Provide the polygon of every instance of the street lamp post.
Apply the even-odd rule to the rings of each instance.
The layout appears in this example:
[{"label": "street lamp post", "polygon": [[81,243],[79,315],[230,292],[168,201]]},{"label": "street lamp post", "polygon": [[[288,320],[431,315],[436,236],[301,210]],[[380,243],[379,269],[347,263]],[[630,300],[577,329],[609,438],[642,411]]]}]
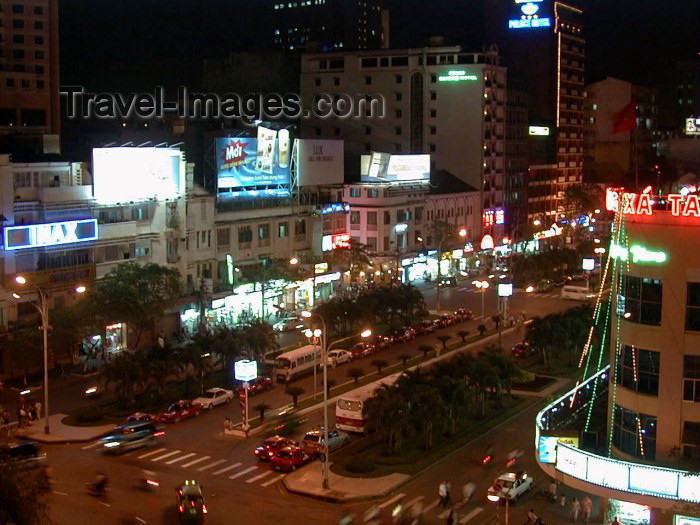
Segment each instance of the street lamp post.
[{"label": "street lamp post", "polygon": [[[31,285],[37,293],[40,299],[40,307],[33,302],[30,303],[36,308],[40,315],[42,323],[43,341],[43,345],[44,391],[44,400],[45,422],[44,431],[47,436],[50,432],[49,417],[49,393],[48,370],[48,337],[49,321],[48,298],[47,293],[39,287]],[[20,275],[15,278],[16,283],[23,285],[27,284],[26,278]],[[78,293],[84,293],[86,289],[84,286],[79,286],[74,290]],[[16,293],[12,293],[13,297],[18,300],[22,297]]]},{"label": "street lamp post", "polygon": [[488,289],[490,285],[488,281],[482,281],[476,280],[472,282],[477,288],[481,290],[482,316],[482,318],[485,322],[485,293],[487,289]]}]

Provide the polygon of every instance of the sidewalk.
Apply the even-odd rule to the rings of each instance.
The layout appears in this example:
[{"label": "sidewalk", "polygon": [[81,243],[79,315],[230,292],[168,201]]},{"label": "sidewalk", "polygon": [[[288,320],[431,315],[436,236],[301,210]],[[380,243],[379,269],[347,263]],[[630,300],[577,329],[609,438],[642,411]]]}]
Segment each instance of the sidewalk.
[{"label": "sidewalk", "polygon": [[49,444],[55,444],[92,441],[106,434],[114,429],[114,425],[90,426],[81,427],[65,425],[62,420],[68,416],[64,414],[49,415],[50,434],[44,434],[44,419],[33,422],[32,426],[22,428],[16,431],[14,435],[20,438],[37,441]]}]

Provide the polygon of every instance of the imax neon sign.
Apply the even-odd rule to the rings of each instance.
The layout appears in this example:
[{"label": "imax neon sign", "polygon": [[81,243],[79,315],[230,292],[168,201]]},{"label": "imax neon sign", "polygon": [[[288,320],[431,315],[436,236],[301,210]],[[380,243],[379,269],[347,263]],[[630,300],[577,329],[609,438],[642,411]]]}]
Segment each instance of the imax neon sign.
[{"label": "imax neon sign", "polygon": [[92,241],[98,239],[98,227],[96,218],[79,220],[40,224],[13,226],[5,228],[4,245],[5,250],[14,250],[38,247],[43,247]]}]

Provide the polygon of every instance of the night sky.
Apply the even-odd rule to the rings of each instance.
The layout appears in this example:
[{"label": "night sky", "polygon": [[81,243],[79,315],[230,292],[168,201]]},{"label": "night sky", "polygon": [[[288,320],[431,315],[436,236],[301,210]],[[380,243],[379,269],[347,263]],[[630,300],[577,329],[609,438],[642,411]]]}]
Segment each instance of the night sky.
[{"label": "night sky", "polygon": [[[265,45],[270,35],[260,8],[263,0],[92,0],[61,0],[61,29],[62,85],[79,84],[95,90],[151,90],[154,85],[175,86],[181,84],[198,87],[202,58]],[[637,83],[661,87],[673,74],[675,60],[690,59],[700,50],[700,2],[693,0],[575,0],[571,2],[584,8],[587,40],[587,83],[608,76],[614,76]],[[391,11],[391,33],[392,47],[420,46],[427,36],[440,35],[447,37],[449,43],[462,44],[472,48],[481,48],[483,11],[482,3],[497,0],[386,0],[386,5]]]}]

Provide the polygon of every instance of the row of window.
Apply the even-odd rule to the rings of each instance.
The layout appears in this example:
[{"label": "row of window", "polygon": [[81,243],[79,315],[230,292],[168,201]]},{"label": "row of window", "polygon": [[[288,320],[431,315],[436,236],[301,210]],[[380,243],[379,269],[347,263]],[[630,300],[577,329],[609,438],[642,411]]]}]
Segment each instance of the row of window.
[{"label": "row of window", "polygon": [[[24,29],[25,25],[24,20],[20,19],[13,19],[12,24],[12,29]],[[44,25],[43,21],[34,21],[33,26],[34,30],[44,30]]]},{"label": "row of window", "polygon": [[[21,79],[20,83],[21,89],[32,89],[32,83],[30,79]],[[11,89],[16,87],[16,83],[14,78],[8,77],[10,78],[6,78],[5,87]],[[37,80],[35,85],[36,89],[45,89],[45,80]]]},{"label": "row of window", "polygon": [[[19,14],[25,14],[25,6],[22,4],[12,4],[11,12],[16,15]],[[44,8],[41,6],[34,6],[32,11],[34,15],[40,16],[44,14]]]},{"label": "row of window", "polygon": [[[24,49],[12,49],[12,58],[18,60],[22,60],[26,58],[26,54]],[[45,50],[34,50],[34,60],[41,60],[45,59]]]},{"label": "row of window", "polygon": [[[271,237],[271,227],[270,223],[256,225],[255,229],[252,225],[238,226],[238,241],[239,245],[252,243],[253,239],[253,231],[256,230],[258,241],[269,241]],[[217,247],[225,247],[230,245],[230,228],[226,227],[217,229],[216,236]],[[294,231],[296,237],[306,237],[306,219],[296,219],[294,223]],[[277,238],[287,238],[290,234],[290,227],[288,221],[281,221],[277,223]],[[207,245],[210,246],[210,237]]]},{"label": "row of window", "polygon": [[[658,279],[644,278],[628,275],[623,275],[618,300],[618,314],[624,317],[626,321],[648,325],[661,325],[661,320],[663,285],[662,281]],[[700,332],[700,283],[690,282],[686,284],[686,304],[685,331]]]}]

